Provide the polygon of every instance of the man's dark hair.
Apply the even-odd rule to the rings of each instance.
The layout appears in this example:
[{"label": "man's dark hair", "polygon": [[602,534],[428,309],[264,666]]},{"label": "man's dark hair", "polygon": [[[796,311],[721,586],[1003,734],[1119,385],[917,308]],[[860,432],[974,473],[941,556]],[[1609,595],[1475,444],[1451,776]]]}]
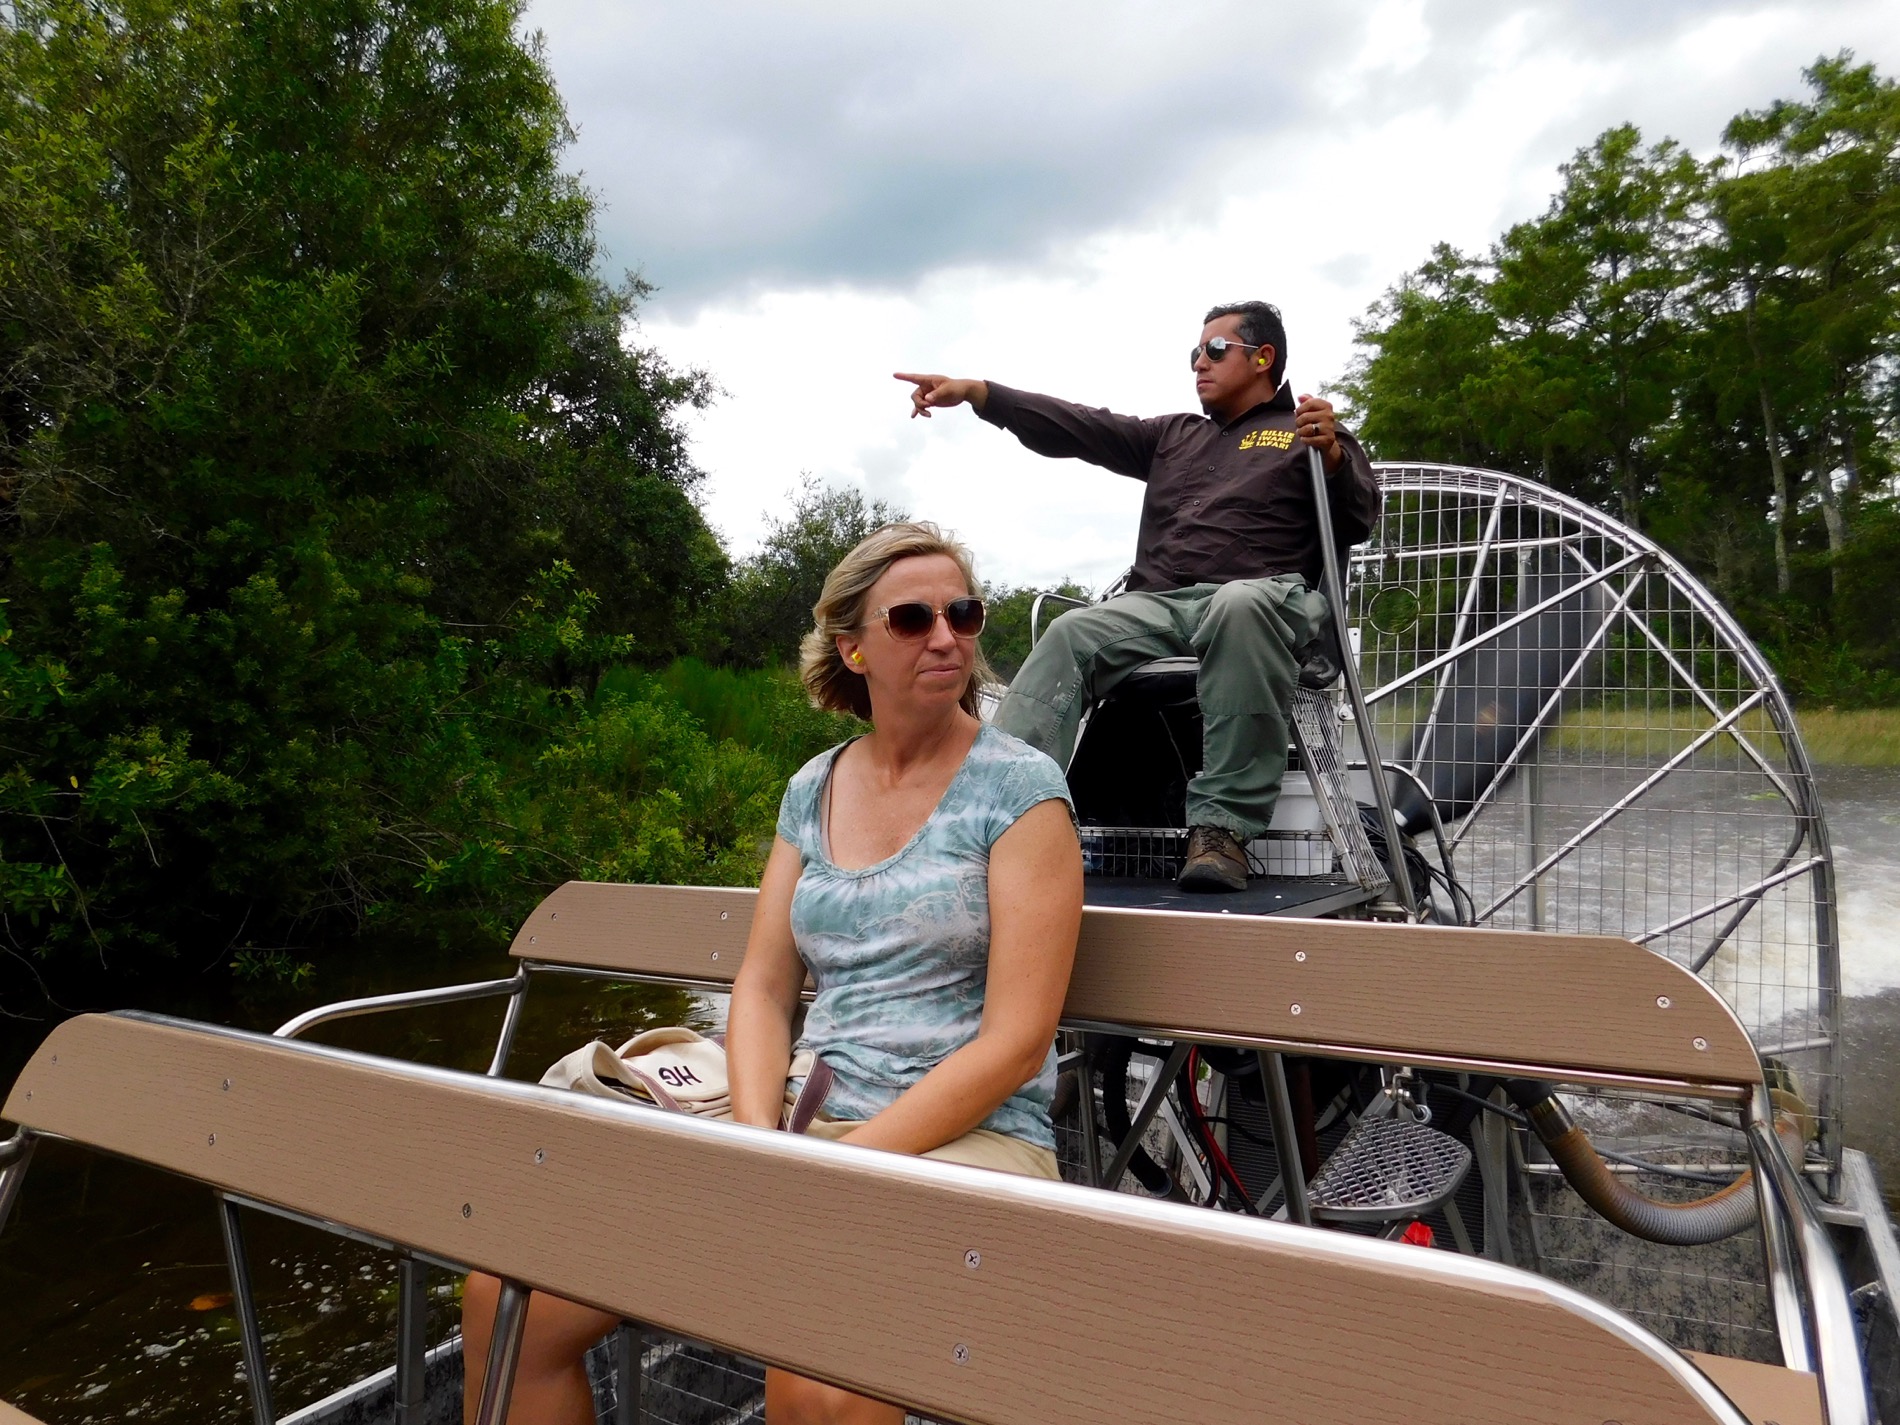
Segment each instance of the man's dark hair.
[{"label": "man's dark hair", "polygon": [[1260,301],[1248,301],[1214,307],[1203,317],[1203,325],[1223,317],[1238,316],[1242,319],[1239,330],[1239,339],[1250,346],[1271,345],[1276,354],[1269,373],[1276,386],[1284,379],[1287,354],[1285,329],[1280,311],[1272,304]]}]

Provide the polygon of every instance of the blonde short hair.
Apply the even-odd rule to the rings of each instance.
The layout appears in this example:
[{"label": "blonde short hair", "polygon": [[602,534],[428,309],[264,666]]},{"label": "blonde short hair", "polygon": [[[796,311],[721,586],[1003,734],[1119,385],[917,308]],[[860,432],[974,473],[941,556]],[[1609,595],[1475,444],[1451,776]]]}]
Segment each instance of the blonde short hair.
[{"label": "blonde short hair", "polygon": [[[850,713],[868,721],[871,709],[866,678],[846,667],[835,640],[863,629],[869,615],[868,600],[871,589],[895,562],[910,557],[945,555],[955,561],[971,594],[981,593],[969,550],[927,521],[908,521],[882,525],[843,557],[827,577],[813,612],[814,626],[801,640],[799,674],[813,704],[822,709]],[[977,716],[980,688],[998,680],[977,646],[972,675],[959,702],[965,711]]]}]

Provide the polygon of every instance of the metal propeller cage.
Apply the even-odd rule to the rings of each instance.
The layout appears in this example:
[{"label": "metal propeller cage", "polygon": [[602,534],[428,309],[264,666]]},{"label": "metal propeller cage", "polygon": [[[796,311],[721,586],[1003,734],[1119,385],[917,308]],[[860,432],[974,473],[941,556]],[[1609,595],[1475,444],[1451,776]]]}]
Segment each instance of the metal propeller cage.
[{"label": "metal propeller cage", "polygon": [[[1469,802],[1444,819],[1457,874],[1473,900],[1468,912],[1479,926],[1622,935],[1692,968],[1728,1001],[1767,1059],[1779,1060],[1819,1119],[1818,1185],[1827,1193],[1840,1166],[1840,966],[1833,865],[1813,774],[1788,701],[1766,660],[1708,589],[1657,544],[1583,503],[1510,474],[1447,465],[1381,464],[1386,501],[1373,538],[1352,552],[1349,618],[1382,757],[1410,770],[1478,750],[1449,726],[1460,666],[1533,637],[1559,636],[1562,676],[1537,691],[1535,707],[1487,752],[1507,770],[1494,778],[1474,767]],[[1759,1236],[1690,1249],[1649,1247],[1601,1221],[1520,1143],[1513,1154],[1527,1214],[1513,1230],[1539,1269],[1584,1287],[1684,1345],[1774,1359]],[[1673,1107],[1607,1093],[1570,1098],[1598,1146],[1637,1162],[1618,1167],[1654,1198],[1696,1198],[1738,1172],[1747,1158],[1735,1133]]]}]

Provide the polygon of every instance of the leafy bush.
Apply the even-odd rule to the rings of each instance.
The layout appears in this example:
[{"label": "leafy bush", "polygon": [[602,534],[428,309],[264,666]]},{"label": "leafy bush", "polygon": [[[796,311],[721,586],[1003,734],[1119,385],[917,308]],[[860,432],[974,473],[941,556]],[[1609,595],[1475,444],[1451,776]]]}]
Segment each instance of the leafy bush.
[{"label": "leafy bush", "polygon": [[[740,670],[711,666],[694,657],[677,660],[659,674],[656,681],[693,717],[711,738],[734,742],[765,755],[787,777],[813,756],[864,729],[852,716],[823,711],[812,706],[796,674],[789,669]],[[619,669],[602,680],[603,690],[620,686],[617,680],[629,675]]]}]

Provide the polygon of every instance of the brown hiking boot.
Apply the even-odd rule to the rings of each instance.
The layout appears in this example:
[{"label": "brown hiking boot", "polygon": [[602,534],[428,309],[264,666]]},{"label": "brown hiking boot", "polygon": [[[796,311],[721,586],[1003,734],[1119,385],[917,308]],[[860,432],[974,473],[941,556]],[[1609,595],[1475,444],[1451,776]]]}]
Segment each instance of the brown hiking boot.
[{"label": "brown hiking boot", "polygon": [[1177,883],[1181,890],[1192,892],[1224,892],[1245,890],[1248,879],[1248,864],[1243,850],[1235,835],[1225,828],[1214,826],[1197,826],[1190,829],[1184,866]]}]

